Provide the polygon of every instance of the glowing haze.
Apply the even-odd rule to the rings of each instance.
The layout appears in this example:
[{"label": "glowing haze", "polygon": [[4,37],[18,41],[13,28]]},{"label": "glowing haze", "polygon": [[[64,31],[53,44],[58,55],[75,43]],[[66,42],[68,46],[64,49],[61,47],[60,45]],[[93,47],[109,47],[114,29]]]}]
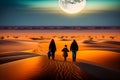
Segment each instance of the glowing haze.
[{"label": "glowing haze", "polygon": [[[119,10],[120,4],[120,0],[87,0],[86,5],[86,6],[80,13],[72,15],[72,16],[63,12],[60,8],[58,2],[60,0],[0,0],[0,26],[120,26],[120,8]],[[72,11],[73,13],[73,10]]]}]

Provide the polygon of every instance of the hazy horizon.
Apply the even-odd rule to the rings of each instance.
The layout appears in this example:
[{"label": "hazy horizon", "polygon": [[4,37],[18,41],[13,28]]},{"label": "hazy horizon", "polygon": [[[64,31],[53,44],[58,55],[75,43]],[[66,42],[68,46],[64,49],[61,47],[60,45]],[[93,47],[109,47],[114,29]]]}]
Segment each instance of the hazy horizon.
[{"label": "hazy horizon", "polygon": [[1,11],[0,18],[0,26],[120,26],[120,11],[119,9],[120,5],[120,1],[118,0],[87,0],[87,4],[83,11],[79,12],[81,13],[71,15],[69,14],[64,13],[59,7],[58,2],[58,0],[29,0],[31,1],[25,0],[0,0],[0,13]]}]

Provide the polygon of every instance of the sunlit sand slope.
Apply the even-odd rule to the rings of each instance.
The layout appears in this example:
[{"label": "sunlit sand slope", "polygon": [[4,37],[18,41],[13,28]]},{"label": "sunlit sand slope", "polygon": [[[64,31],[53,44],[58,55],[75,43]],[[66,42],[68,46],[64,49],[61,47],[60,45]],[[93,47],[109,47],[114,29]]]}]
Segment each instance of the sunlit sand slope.
[{"label": "sunlit sand slope", "polygon": [[90,80],[94,78],[90,76],[74,64],[75,63],[70,62],[66,62],[57,60],[53,61],[54,60],[48,60],[46,56],[39,56],[41,57],[37,57],[25,59],[17,61],[12,62],[5,64],[0,65],[0,72],[1,70],[0,76],[0,80]]}]

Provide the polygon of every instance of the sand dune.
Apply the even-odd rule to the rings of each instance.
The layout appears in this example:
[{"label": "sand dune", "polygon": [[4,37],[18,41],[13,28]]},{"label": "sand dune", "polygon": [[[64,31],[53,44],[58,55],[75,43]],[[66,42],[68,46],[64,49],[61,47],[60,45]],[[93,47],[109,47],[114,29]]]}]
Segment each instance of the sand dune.
[{"label": "sand dune", "polygon": [[87,62],[88,63],[82,62],[78,63],[77,65],[87,73],[92,75],[92,76],[96,77],[100,80],[120,80],[120,72],[118,71],[114,71],[107,68],[101,67],[102,66],[93,65]]},{"label": "sand dune", "polygon": [[53,61],[50,60],[48,63],[44,64],[44,67],[42,64],[43,68],[42,71],[42,75],[39,75],[39,74],[36,76],[31,79],[33,80],[87,80],[91,77],[87,77],[89,76],[82,71],[82,70],[72,63],[71,62],[57,61],[59,60]]},{"label": "sand dune", "polygon": [[[77,61],[79,61],[79,59],[89,60],[93,62],[96,61],[97,58],[100,60],[96,62],[103,61],[99,63],[101,64],[107,60],[106,64],[110,63],[111,60],[113,65],[113,63],[116,63],[115,66],[119,66],[118,65],[117,63],[119,62],[118,59],[120,55],[119,56],[120,50],[120,46],[119,46],[116,44],[114,45],[110,43],[102,42],[98,42],[95,44],[82,44],[82,43],[78,41],[79,46],[79,50],[77,54]],[[14,39],[11,44],[12,45],[0,45],[1,46],[2,46],[0,50],[2,50],[6,52],[7,51],[8,53],[9,54],[5,53],[6,54],[0,53],[0,57],[4,57],[17,56],[17,55],[21,56],[26,55],[26,57],[29,53],[33,53],[34,54],[30,54],[30,56],[37,53],[38,54],[43,55],[47,55],[49,43],[49,41],[44,43],[44,41],[37,42],[33,43],[35,42],[28,41],[28,44],[26,41],[16,40],[18,41],[14,43]],[[57,41],[56,39],[57,50],[56,55],[56,59],[61,60],[63,60],[63,58],[61,50],[63,48],[64,44],[67,44],[69,49],[69,47],[71,43],[71,41]],[[72,55],[70,51],[68,57],[68,59],[66,60],[71,61]],[[6,40],[8,41],[4,40],[2,41],[10,43],[12,41]],[[14,44],[15,44],[19,45],[16,47]],[[23,52],[19,52],[21,51],[25,51],[25,53]],[[99,59],[103,58],[102,59],[102,60]],[[5,46],[10,46],[8,47]],[[22,44],[19,44],[20,43]]]},{"label": "sand dune", "polygon": [[10,53],[0,53],[0,57],[8,57],[13,56],[26,55],[36,55],[38,54],[34,54],[27,52],[10,52],[12,53],[8,52]]},{"label": "sand dune", "polygon": [[[29,58],[16,61],[13,61],[15,62],[0,65],[0,72],[1,70],[0,76],[0,80],[9,80],[7,79],[12,80],[90,80],[95,78],[91,76],[90,76],[81,69],[74,64],[75,63],[70,62],[66,62],[58,60],[52,61],[54,60],[48,60],[46,56],[41,56],[39,57]],[[15,72],[13,71],[11,70],[15,70]],[[17,71],[17,75],[16,73]]]},{"label": "sand dune", "polygon": [[27,41],[15,40],[0,40],[0,50],[1,54],[3,52],[13,52],[20,51],[29,50],[34,48],[38,46],[36,45],[39,43]]},{"label": "sand dune", "polygon": [[120,41],[106,41],[103,43],[115,44],[116,45],[120,45]]},{"label": "sand dune", "polygon": [[[34,33],[26,33],[25,35],[22,33],[13,33],[7,34],[8,33],[2,35],[6,36],[4,40],[0,40],[0,80],[119,80],[120,78],[119,76],[120,72],[120,67],[119,63],[120,63],[119,59],[120,59],[120,45],[119,39],[120,41],[119,33],[110,34],[108,33],[96,33],[96,34],[88,32],[87,34],[83,32],[81,33],[77,32],[77,33],[72,32],[66,33],[58,32],[50,33],[52,32]],[[63,58],[61,50],[64,46],[65,44],[68,45],[68,49],[73,39],[76,39],[78,43],[79,47],[79,51],[77,53],[77,62],[75,63],[72,62],[72,55],[70,51],[66,62],[63,61]],[[51,60],[48,60],[46,55],[47,55],[49,43],[51,38],[54,38],[56,43],[57,49],[56,54],[55,61]],[[87,37],[90,36],[93,38],[93,41],[87,41],[87,43],[82,43],[90,38]],[[29,38],[41,38],[42,37],[45,39],[41,40],[32,40]],[[109,39],[110,35],[115,36],[114,40]],[[16,39],[12,38],[17,35],[20,38]],[[6,39],[8,35],[10,35],[8,39]],[[105,35],[103,39],[102,35]],[[59,38],[62,37],[63,35],[63,38]],[[43,55],[41,56],[38,55]]]},{"label": "sand dune", "polygon": [[103,42],[89,43],[88,42],[85,46],[89,48],[87,49],[93,48],[95,50],[103,50],[116,52],[120,53],[120,45],[119,47],[120,42],[118,41],[103,41]]},{"label": "sand dune", "polygon": [[4,53],[0,54],[0,64],[8,63],[9,62],[19,60],[26,58],[32,57],[39,56],[38,54],[29,53],[25,52],[15,52],[13,53]]},{"label": "sand dune", "polygon": [[90,62],[88,63],[93,63],[91,64],[96,65],[104,67],[115,71],[119,71],[120,73],[120,64],[119,66],[120,60],[119,61],[120,57],[120,54],[116,52],[107,51],[103,50],[82,50],[84,51],[79,51],[77,55],[77,59],[80,60],[77,62],[85,61],[83,60]]},{"label": "sand dune", "polygon": [[[47,56],[39,56],[37,57],[33,57],[16,61],[13,61],[15,62],[0,65],[0,72],[1,70],[0,76],[0,80],[31,80],[119,80],[120,78],[119,76],[120,72],[117,72],[110,69],[105,68],[100,66],[94,65],[88,62],[83,61],[75,63],[67,61],[67,62],[60,60],[49,60],[48,61]],[[14,69],[15,71],[15,72],[13,71]]]}]

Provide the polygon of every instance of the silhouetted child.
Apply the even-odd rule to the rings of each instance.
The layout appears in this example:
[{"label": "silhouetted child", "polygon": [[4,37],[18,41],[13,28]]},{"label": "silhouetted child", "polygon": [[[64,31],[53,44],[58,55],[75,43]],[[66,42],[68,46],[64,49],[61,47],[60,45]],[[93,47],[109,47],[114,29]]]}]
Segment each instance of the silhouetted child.
[{"label": "silhouetted child", "polygon": [[50,59],[51,53],[50,49],[48,52],[48,59]]},{"label": "silhouetted child", "polygon": [[65,62],[68,55],[69,50],[68,49],[66,44],[65,46],[62,50],[64,59]]}]

